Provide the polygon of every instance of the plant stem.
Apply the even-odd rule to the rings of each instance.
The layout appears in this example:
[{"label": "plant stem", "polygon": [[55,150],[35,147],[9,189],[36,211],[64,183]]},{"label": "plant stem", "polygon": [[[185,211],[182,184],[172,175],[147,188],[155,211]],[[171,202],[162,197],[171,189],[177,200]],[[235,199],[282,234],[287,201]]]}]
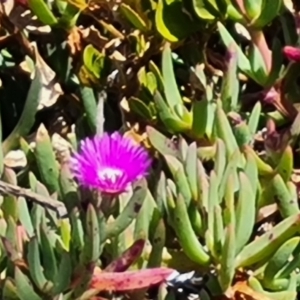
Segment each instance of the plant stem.
[{"label": "plant stem", "polygon": [[28,189],[21,188],[21,187],[6,183],[6,182],[0,180],[0,195],[13,195],[19,197],[23,197],[37,204],[50,209],[56,211],[59,217],[61,218],[65,216],[66,216],[67,212],[66,208],[63,202],[56,200],[52,199],[52,198],[37,194]]},{"label": "plant stem", "polygon": [[261,30],[251,29],[250,27],[249,32],[251,37],[254,44],[256,45],[260,52],[263,58],[266,68],[268,74],[270,73],[272,66],[272,57],[271,52],[267,44],[263,31]]}]

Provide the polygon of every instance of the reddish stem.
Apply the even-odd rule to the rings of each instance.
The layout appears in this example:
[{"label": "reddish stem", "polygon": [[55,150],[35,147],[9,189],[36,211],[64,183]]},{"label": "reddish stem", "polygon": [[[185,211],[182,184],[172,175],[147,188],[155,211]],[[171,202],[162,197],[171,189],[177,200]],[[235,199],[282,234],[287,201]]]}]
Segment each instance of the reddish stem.
[{"label": "reddish stem", "polygon": [[272,57],[271,52],[269,48],[265,39],[265,37],[262,30],[257,30],[249,28],[249,32],[254,43],[258,48],[264,60],[268,75],[270,73],[272,65]]}]

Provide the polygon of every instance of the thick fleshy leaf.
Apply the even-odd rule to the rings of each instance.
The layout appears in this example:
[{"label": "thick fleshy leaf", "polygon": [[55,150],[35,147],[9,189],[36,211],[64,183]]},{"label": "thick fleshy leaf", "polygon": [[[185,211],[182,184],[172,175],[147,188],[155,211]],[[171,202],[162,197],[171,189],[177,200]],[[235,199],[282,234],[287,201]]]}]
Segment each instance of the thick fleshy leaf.
[{"label": "thick fleshy leaf", "polygon": [[100,291],[127,291],[139,289],[144,288],[164,282],[175,270],[168,268],[154,268],[152,269],[148,269],[136,271],[129,271],[120,273],[110,272],[102,272],[98,269],[95,269],[90,286],[90,288],[99,290]]},{"label": "thick fleshy leaf", "polygon": [[127,249],[119,258],[115,260],[111,263],[105,268],[105,272],[120,272],[124,271],[129,268],[132,263],[138,259],[142,252],[145,244],[145,240],[141,239],[139,239],[132,244],[132,246]]}]

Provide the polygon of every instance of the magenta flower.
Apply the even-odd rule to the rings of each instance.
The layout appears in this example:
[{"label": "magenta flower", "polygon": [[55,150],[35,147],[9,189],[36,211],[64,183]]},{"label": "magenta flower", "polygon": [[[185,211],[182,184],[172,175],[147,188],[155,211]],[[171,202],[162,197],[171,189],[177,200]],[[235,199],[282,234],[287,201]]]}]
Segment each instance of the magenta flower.
[{"label": "magenta flower", "polygon": [[135,144],[132,138],[124,137],[117,132],[110,135],[106,133],[102,136],[96,136],[92,138],[87,138],[81,142],[81,148],[79,152],[73,155],[71,159],[71,169],[81,185],[98,189],[104,193],[111,194],[118,194],[126,190],[131,183],[146,175],[148,168],[150,167],[151,161],[146,150],[141,146]]},{"label": "magenta flower", "polygon": [[283,52],[286,57],[290,60],[295,61],[300,61],[300,48],[298,48],[290,46],[286,46],[283,48]]}]

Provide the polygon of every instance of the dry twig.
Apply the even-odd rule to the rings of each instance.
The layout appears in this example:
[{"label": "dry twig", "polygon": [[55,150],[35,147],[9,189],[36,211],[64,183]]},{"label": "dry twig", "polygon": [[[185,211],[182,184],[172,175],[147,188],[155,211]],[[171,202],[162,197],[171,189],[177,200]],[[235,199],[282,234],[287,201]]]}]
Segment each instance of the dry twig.
[{"label": "dry twig", "polygon": [[22,188],[5,182],[0,180],[0,194],[3,195],[13,195],[18,197],[22,197],[42,206],[50,209],[56,211],[56,212],[60,218],[66,216],[67,212],[66,208],[63,202],[46,197],[33,192],[31,190]]}]

